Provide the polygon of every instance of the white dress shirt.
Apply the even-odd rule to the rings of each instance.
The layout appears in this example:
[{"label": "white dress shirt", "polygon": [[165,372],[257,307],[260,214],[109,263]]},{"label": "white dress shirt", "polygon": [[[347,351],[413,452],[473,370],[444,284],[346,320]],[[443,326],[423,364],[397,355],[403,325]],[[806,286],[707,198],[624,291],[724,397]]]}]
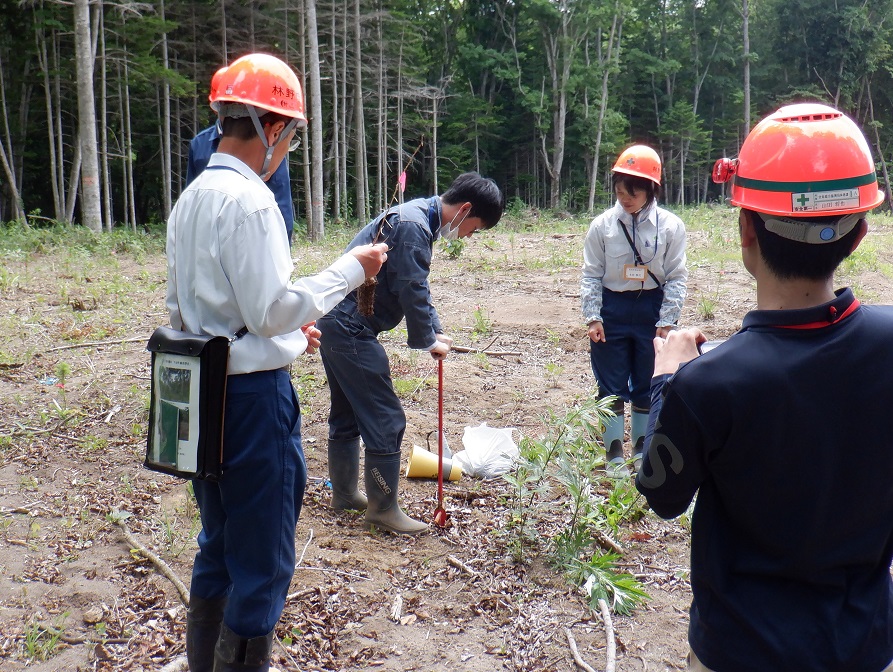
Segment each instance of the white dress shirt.
[{"label": "white dress shirt", "polygon": [[168,220],[167,239],[168,282],[166,302],[172,327],[193,333],[230,336],[247,326],[249,333],[232,343],[228,368],[229,375],[276,369],[288,365],[308,347],[300,327],[324,315],[364,281],[363,267],[353,255],[344,255],[321,273],[290,283],[294,268],[281,212],[270,189],[251,168],[234,156],[218,152],[213,154],[206,169],[181,194]]},{"label": "white dress shirt", "polygon": [[684,301],[687,283],[685,226],[679,217],[653,203],[643,212],[639,212],[634,226],[632,218],[617,201],[613,207],[592,220],[584,242],[584,261],[581,284],[582,311],[585,322],[601,321],[602,289],[620,292],[653,289],[659,285],[646,273],[645,282],[629,280],[624,277],[624,266],[635,264],[635,255],[621,227],[625,226],[643,261],[660,282],[664,295],[657,326],[670,326],[678,321]]}]

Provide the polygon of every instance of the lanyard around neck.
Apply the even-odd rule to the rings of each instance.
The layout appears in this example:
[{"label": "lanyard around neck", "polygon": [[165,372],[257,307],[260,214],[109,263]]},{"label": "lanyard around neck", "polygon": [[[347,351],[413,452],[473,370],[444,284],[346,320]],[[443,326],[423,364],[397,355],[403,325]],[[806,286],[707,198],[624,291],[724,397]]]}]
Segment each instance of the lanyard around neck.
[{"label": "lanyard around neck", "polygon": [[[648,266],[643,260],[625,224],[619,217],[618,219],[620,226],[633,252],[636,264],[644,266],[648,269],[648,274],[659,288],[662,284]],[[656,230],[655,237],[654,252],[649,260],[649,264],[654,259],[657,253],[657,247],[659,231],[659,219],[657,211],[655,214],[656,220]],[[636,216],[634,213],[633,218],[633,227],[635,232],[636,222]]]}]

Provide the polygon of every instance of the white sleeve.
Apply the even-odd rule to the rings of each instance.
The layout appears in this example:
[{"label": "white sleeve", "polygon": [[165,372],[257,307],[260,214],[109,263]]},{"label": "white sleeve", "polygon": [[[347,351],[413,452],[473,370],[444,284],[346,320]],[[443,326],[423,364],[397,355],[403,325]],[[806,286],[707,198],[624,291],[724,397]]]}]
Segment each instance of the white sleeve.
[{"label": "white sleeve", "polygon": [[343,255],[324,271],[301,279],[293,283],[289,281],[293,269],[281,213],[262,210],[250,214],[221,249],[221,262],[229,278],[241,313],[246,325],[251,333],[268,338],[292,332],[327,313],[364,281],[365,275],[361,264],[352,254]]},{"label": "white sleeve", "polygon": [[582,278],[581,279],[581,304],[584,322],[588,324],[594,321],[602,321],[601,312],[603,297],[603,279],[605,271],[605,246],[603,232],[603,222],[605,215],[603,214],[593,220],[584,241]]}]

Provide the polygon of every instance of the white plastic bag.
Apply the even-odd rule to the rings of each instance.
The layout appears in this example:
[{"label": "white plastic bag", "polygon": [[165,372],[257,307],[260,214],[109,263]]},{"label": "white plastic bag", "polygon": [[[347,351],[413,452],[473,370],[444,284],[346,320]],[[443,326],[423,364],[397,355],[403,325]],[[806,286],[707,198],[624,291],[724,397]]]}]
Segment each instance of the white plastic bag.
[{"label": "white plastic bag", "polygon": [[519,455],[519,450],[513,438],[513,431],[519,431],[515,428],[489,428],[485,422],[477,427],[465,427],[462,442],[465,449],[453,454],[453,461],[459,464],[465,473],[485,479],[495,477],[507,472],[513,468],[515,462]]}]

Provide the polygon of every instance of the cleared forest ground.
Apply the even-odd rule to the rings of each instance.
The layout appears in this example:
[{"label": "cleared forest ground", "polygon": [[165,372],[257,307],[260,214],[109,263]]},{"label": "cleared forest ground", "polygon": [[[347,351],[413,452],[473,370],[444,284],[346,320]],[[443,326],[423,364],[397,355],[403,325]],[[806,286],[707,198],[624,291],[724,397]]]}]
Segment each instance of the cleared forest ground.
[{"label": "cleared forest ground", "polygon": [[[0,273],[0,670],[173,670],[183,655],[185,611],[176,580],[188,585],[198,528],[197,513],[185,482],[142,469],[150,377],[145,342],[154,327],[164,322],[165,263],[158,239],[124,236],[97,243],[33,246],[18,252],[6,241]],[[517,563],[510,552],[508,483],[467,477],[444,486],[451,526],[411,539],[365,532],[357,516],[329,512],[325,457],[327,390],[319,356],[303,356],[293,365],[293,378],[302,400],[304,445],[311,479],[296,536],[299,561],[273,653],[280,670],[576,670],[567,631],[587,664],[604,670],[607,654],[605,624],[583,595],[533,550]],[[587,219],[548,223],[530,216],[474,238],[455,259],[437,250],[431,288],[445,326],[457,345],[515,354],[452,353],[445,363],[446,436],[457,451],[464,426],[516,427],[528,437],[547,432],[546,411],[560,414],[594,393],[586,332],[579,315],[579,270]],[[616,540],[623,552],[618,566],[641,581],[652,599],[628,616],[613,615],[618,671],[684,669],[689,591],[687,519],[665,522],[648,513],[622,526]],[[733,211],[704,209],[688,212],[690,284],[683,324],[700,326],[711,339],[728,337],[754,303],[753,285],[737,257],[737,228]],[[407,351],[400,328],[384,339],[409,419],[403,458],[437,426],[437,371],[429,355]],[[892,302],[893,221],[876,216],[871,234],[838,283],[852,285],[866,303]],[[406,479],[403,488],[403,505],[415,516],[430,521],[437,501],[435,481]],[[322,268],[344,245],[340,239],[324,246],[297,246],[292,250],[300,272]],[[545,517],[538,530],[543,545],[563,522]],[[162,574],[146,553],[155,554],[171,575]],[[604,480],[598,490],[606,496],[613,486]]]}]

